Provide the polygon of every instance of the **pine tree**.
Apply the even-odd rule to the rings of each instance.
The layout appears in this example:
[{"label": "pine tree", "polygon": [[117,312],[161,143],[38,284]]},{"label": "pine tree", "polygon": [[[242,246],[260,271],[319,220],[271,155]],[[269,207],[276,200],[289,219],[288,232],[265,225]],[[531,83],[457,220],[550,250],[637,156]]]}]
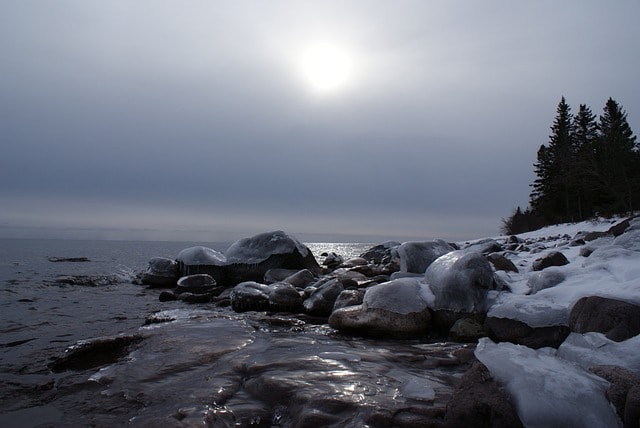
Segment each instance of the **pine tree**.
[{"label": "pine tree", "polygon": [[573,184],[576,190],[576,200],[577,220],[583,220],[594,215],[593,204],[593,195],[598,189],[597,183],[594,179],[593,172],[596,162],[595,150],[598,138],[598,129],[596,117],[588,106],[580,104],[578,113],[574,116],[572,130],[572,138],[575,150],[575,161],[573,175]]},{"label": "pine tree", "polygon": [[575,170],[575,147],[572,139],[573,129],[570,107],[563,96],[558,105],[555,118],[551,128],[552,132],[549,138],[549,145],[539,148],[537,161],[534,165],[537,178],[533,185],[533,191],[530,196],[530,203],[536,213],[549,223],[573,220],[575,191],[572,174]]},{"label": "pine tree", "polygon": [[636,138],[627,121],[627,113],[610,97],[599,120],[598,129],[599,133],[595,148],[595,160],[593,173],[600,190],[600,196],[596,202],[600,208],[608,212],[615,213],[633,210],[638,204],[638,193],[640,189],[640,177],[639,173],[640,161],[640,155]]}]

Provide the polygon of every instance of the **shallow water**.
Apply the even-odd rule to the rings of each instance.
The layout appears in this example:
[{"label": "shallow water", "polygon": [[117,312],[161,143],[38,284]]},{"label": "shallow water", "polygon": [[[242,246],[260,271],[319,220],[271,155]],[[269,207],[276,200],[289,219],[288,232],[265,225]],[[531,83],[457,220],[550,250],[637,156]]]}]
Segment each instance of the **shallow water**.
[{"label": "shallow water", "polygon": [[[427,343],[419,340],[383,340],[345,336],[305,315],[251,313],[237,314],[225,307],[158,301],[159,291],[129,283],[134,272],[143,270],[152,256],[174,257],[186,243],[133,243],[98,241],[0,241],[0,377],[0,426],[267,426],[428,426],[441,424],[445,406],[472,352],[466,344]],[[53,372],[48,365],[78,341],[120,335],[139,335],[142,339],[132,344],[120,358],[82,369]],[[55,283],[57,275],[87,275],[108,278],[107,285],[89,286]],[[89,263],[50,263],[49,257],[89,257]],[[213,249],[225,250],[223,244],[210,244]],[[345,246],[355,252],[361,249],[351,244]],[[341,255],[354,256],[342,247]]]}]

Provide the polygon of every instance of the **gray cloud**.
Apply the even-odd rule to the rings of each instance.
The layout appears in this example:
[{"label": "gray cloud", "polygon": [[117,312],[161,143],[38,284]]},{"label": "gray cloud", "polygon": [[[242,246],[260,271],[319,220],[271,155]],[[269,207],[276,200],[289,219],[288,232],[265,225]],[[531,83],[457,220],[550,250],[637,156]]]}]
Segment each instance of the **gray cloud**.
[{"label": "gray cloud", "polygon": [[[126,229],[128,236],[186,238],[205,235],[212,239],[279,228],[309,235],[351,239],[440,237],[462,239],[497,233],[501,219],[516,205],[526,206],[536,148],[547,140],[557,101],[563,94],[574,107],[587,102],[597,114],[610,95],[626,108],[632,128],[640,122],[640,102],[636,74],[640,60],[636,57],[638,3],[541,2],[517,4],[510,2],[320,2],[86,2],[62,1],[54,3],[6,2],[0,5],[0,57],[4,58],[0,86],[0,137],[3,149],[0,167],[0,236],[59,234],[114,236]],[[328,40],[350,52],[354,62],[352,79],[340,93],[313,94],[303,79],[298,58],[310,44]]]}]

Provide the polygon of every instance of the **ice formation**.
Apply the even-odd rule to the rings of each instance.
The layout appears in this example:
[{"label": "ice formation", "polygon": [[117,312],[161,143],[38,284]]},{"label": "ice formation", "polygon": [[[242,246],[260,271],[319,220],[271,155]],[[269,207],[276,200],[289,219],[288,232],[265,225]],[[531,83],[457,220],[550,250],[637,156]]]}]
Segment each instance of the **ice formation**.
[{"label": "ice formation", "polygon": [[208,265],[223,266],[226,262],[225,255],[208,247],[200,246],[195,246],[193,247],[187,248],[180,251],[177,257],[177,261],[187,266]]},{"label": "ice formation", "polygon": [[292,253],[297,250],[302,257],[307,257],[309,251],[307,247],[296,239],[286,234],[282,231],[273,231],[259,234],[249,238],[240,239],[231,245],[225,253],[228,263],[244,263],[248,264],[257,263],[264,261],[274,254],[285,254]]}]

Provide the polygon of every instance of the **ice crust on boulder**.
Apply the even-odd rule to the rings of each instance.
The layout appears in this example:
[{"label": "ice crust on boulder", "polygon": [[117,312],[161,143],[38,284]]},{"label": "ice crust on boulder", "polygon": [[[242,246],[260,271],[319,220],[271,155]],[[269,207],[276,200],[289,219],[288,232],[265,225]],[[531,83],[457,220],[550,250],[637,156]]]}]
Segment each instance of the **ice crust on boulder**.
[{"label": "ice crust on boulder", "polygon": [[455,249],[443,240],[435,240],[422,242],[412,241],[406,242],[392,249],[392,255],[400,259],[400,271],[405,272],[423,274],[431,263],[439,257]]},{"label": "ice crust on boulder", "polygon": [[225,253],[226,257],[228,263],[244,263],[248,264],[259,263],[268,259],[271,255],[280,254],[288,254],[297,251],[304,257],[308,256],[309,251],[307,247],[295,238],[288,235],[282,231],[273,231],[259,234],[249,238],[240,239],[232,244]]},{"label": "ice crust on boulder", "polygon": [[383,309],[394,313],[405,314],[422,311],[427,307],[432,307],[435,297],[428,285],[413,278],[400,278],[395,280],[373,286],[367,289],[363,301],[363,308],[374,308]]},{"label": "ice crust on boulder", "polygon": [[609,339],[602,333],[592,332],[583,334],[571,333],[558,349],[557,355],[569,361],[573,362],[586,369],[592,366],[599,365],[614,365],[624,367],[640,375],[640,336],[636,336],[621,342],[616,342]]},{"label": "ice crust on boulder", "polygon": [[556,357],[555,352],[551,347],[534,350],[525,346],[503,343],[496,344],[487,337],[479,340],[475,353],[476,357],[488,368],[494,378],[505,387],[512,398],[519,416],[524,426],[532,428],[561,427],[618,427],[622,425],[613,408],[604,395],[609,383],[603,379],[567,361]]},{"label": "ice crust on boulder", "polygon": [[226,259],[225,255],[208,247],[200,246],[195,246],[193,247],[187,248],[180,251],[177,257],[177,261],[187,266],[208,265],[222,266],[226,263]]}]

